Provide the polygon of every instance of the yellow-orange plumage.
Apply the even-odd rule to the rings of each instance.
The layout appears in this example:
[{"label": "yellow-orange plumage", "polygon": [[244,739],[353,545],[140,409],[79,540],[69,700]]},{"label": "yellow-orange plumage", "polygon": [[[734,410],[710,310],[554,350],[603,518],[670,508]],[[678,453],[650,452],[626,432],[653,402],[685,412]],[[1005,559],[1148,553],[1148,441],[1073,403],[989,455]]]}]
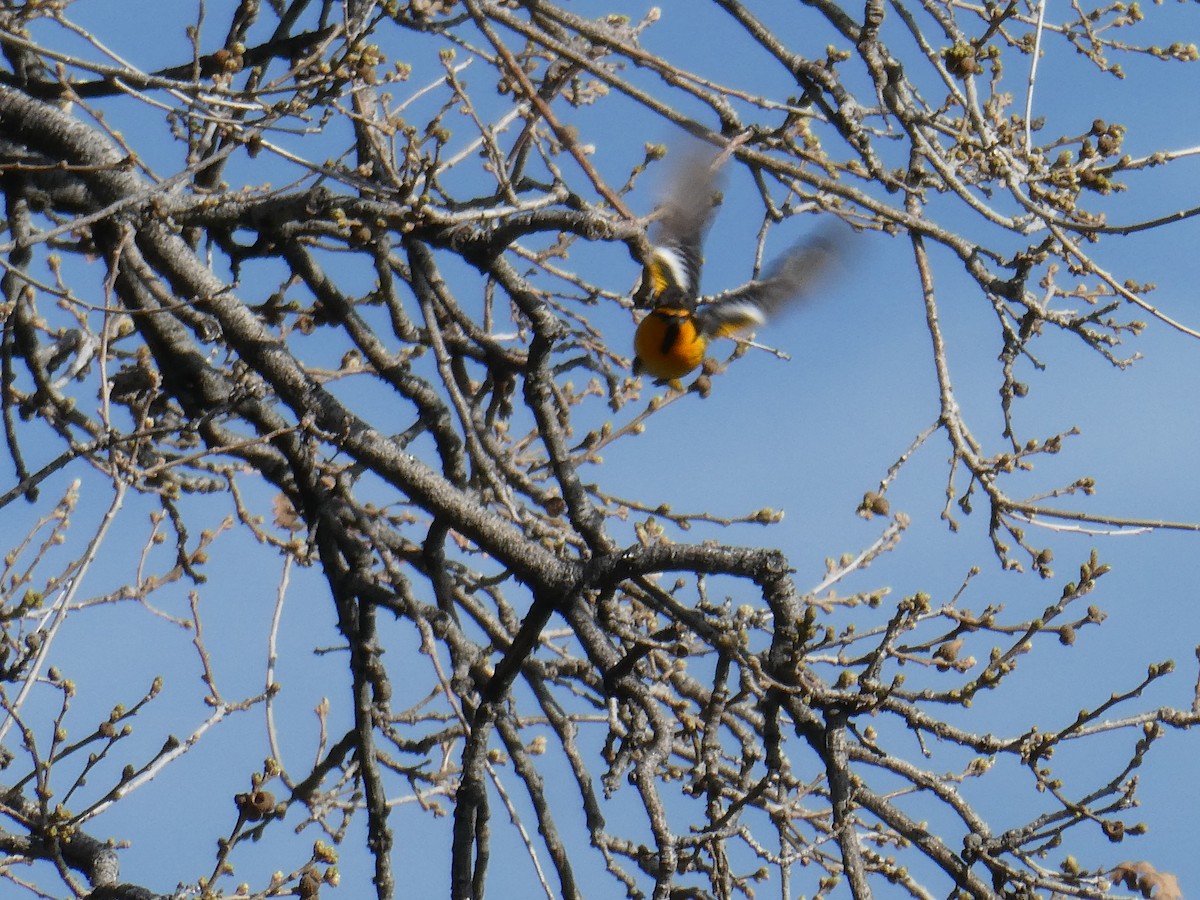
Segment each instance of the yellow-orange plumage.
[{"label": "yellow-orange plumage", "polygon": [[699,330],[696,319],[688,310],[671,307],[659,307],[651,312],[640,322],[635,335],[636,371],[644,371],[659,379],[668,380],[680,378],[697,368],[703,361],[709,338]]}]

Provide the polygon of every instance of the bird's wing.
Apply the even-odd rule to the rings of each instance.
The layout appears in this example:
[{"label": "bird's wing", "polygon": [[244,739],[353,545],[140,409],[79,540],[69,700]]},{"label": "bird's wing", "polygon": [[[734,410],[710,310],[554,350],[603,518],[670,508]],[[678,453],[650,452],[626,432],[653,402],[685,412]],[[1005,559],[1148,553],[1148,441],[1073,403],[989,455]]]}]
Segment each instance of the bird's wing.
[{"label": "bird's wing", "polygon": [[841,239],[828,231],[799,242],[769,266],[763,277],[719,296],[710,303],[700,306],[696,313],[701,331],[713,337],[726,336],[758,327],[786,306],[811,298],[836,267],[842,256]]},{"label": "bird's wing", "polygon": [[660,204],[651,234],[652,249],[635,300],[642,306],[657,306],[668,297],[672,302],[691,306],[699,296],[700,275],[703,262],[703,241],[712,220],[717,200],[718,182],[711,156],[693,152],[679,164],[670,181],[669,191]]}]

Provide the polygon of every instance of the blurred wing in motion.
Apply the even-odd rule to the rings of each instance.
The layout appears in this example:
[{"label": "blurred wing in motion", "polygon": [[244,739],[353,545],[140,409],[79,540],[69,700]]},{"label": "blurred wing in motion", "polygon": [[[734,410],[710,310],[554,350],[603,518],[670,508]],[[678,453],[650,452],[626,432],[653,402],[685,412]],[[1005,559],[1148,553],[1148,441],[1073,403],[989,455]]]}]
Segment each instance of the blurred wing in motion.
[{"label": "blurred wing in motion", "polygon": [[672,178],[668,193],[658,207],[657,218],[651,234],[652,248],[650,257],[646,260],[641,282],[634,295],[635,305],[642,308],[653,308],[664,304],[689,308],[697,301],[703,257],[702,243],[712,220],[717,203],[718,180],[713,168],[715,158],[694,151],[682,162]]},{"label": "blurred wing in motion", "polygon": [[785,307],[811,298],[837,267],[842,258],[842,240],[834,234],[826,232],[802,241],[772,263],[762,278],[722,295],[697,309],[696,316],[702,333],[712,337],[728,336],[761,326]]}]

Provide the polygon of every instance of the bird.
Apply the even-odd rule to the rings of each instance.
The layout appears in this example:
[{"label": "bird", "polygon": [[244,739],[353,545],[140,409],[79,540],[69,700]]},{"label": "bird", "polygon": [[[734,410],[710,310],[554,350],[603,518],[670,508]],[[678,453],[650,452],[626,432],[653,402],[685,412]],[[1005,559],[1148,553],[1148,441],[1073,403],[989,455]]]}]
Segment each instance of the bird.
[{"label": "bird", "polygon": [[699,281],[703,265],[703,243],[719,201],[716,170],[719,162],[695,154],[680,166],[666,199],[660,204],[641,278],[633,296],[633,306],[650,310],[637,325],[634,340],[634,375],[649,374],[658,381],[679,387],[679,380],[702,365],[710,341],[761,327],[779,310],[810,295],[839,253],[836,240],[827,231],[798,243],[767,267],[762,277],[706,302],[701,298]]}]

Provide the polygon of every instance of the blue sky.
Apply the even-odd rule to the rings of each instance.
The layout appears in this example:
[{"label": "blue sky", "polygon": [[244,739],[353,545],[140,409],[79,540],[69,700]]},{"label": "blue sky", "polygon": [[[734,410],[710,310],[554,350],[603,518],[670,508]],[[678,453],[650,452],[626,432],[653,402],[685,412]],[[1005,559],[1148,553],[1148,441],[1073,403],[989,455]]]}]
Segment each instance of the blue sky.
[{"label": "blue sky", "polygon": [[[643,435],[614,443],[584,475],[614,495],[729,517],[769,507],[786,512],[777,526],[698,527],[674,538],[779,547],[788,554],[801,589],[821,582],[825,559],[870,545],[884,525],[855,515],[859,500],[938,414],[937,391],[918,283],[907,238],[868,234],[853,240],[853,263],[824,294],[759,335],[792,357],[786,361],[753,349],[716,380],[711,398],[688,396],[651,418]],[[1050,730],[1141,680],[1147,663],[1174,658],[1179,672],[1147,692],[1141,704],[1191,706],[1200,629],[1192,570],[1200,535],[1184,532],[1109,535],[1048,531],[1034,539],[1055,550],[1055,579],[1001,572],[986,538],[986,511],[960,518],[954,535],[941,520],[949,446],[940,432],[916,452],[888,493],[892,506],[913,520],[898,549],[852,579],[849,588],[890,587],[894,599],[920,590],[946,602],[975,564],[981,567],[961,604],[1038,611],[1053,601],[1093,546],[1113,569],[1090,600],[1109,616],[1102,627],[1083,629],[1072,648],[1044,638],[999,693],[981,696],[969,712],[953,712],[975,728],[1011,735],[1035,723]],[[1116,516],[1197,520],[1195,462],[1200,430],[1194,392],[1200,373],[1197,341],[1154,322],[1121,350],[1144,358],[1120,371],[1073,340],[1050,334],[1035,345],[1048,370],[1021,365],[1031,393],[1016,406],[1022,435],[1046,437],[1076,425],[1080,432],[1057,457],[1042,457],[1027,483],[1051,486],[1088,474],[1097,480],[1096,496],[1073,507]],[[211,868],[214,840],[233,823],[232,799],[262,755],[245,753],[247,742],[262,744],[263,717],[256,709],[217,729],[191,754],[97,822],[99,834],[134,841],[122,854],[124,878],[162,890]],[[190,634],[126,604],[73,617],[55,650],[82,689],[72,708],[81,732],[118,699],[127,703],[159,672],[170,673],[164,699],[137,722],[135,759],[204,719]],[[1133,156],[1200,145],[1200,127],[1190,114],[1199,88],[1195,67],[1126,59],[1127,80],[1096,77],[1082,59],[1055,41],[1041,63],[1034,107],[1046,120],[1045,133],[1083,134],[1097,117],[1127,125],[1126,150]],[[209,583],[196,590],[222,688],[231,699],[262,690],[264,648],[281,567],[277,552],[227,533],[214,542]],[[283,611],[277,712],[288,766],[298,772],[315,752],[315,706],[325,693],[335,697],[331,734],[339,734],[344,655],[311,653],[333,633],[326,586],[310,572],[295,572]],[[1086,863],[1142,858],[1179,875],[1185,892],[1200,886],[1200,862],[1193,851],[1189,814],[1199,801],[1192,735],[1170,733],[1140,772],[1142,808],[1126,818],[1151,823],[1149,836],[1110,847],[1096,829],[1076,829]],[[935,276],[956,391],[968,423],[992,453],[1002,448],[995,315],[954,259],[934,250]],[[745,54],[717,9],[689,0],[669,0],[642,43],[682,65],[749,90],[785,94],[795,88]],[[1188,219],[1169,227],[1094,247],[1100,263],[1125,277],[1158,283],[1151,300],[1191,327],[1200,327],[1195,301],[1197,223]],[[160,4],[91,0],[70,6],[69,15],[146,71],[187,58],[181,24],[164,25]],[[709,292],[734,287],[749,277],[760,213],[748,177],[734,173],[709,240],[704,285]],[[643,141],[679,141],[668,124],[634,120],[630,102],[616,99],[563,117],[596,147],[595,163],[616,182],[640,159]],[[1193,203],[1194,161],[1127,175],[1128,192],[1090,201],[1117,223],[1161,216]],[[397,808],[397,863],[420,896],[445,894],[445,867],[427,864],[449,840],[449,818],[434,819],[411,804]],[[105,113],[160,175],[177,170],[179,148],[161,141],[162,118],[133,103],[111,103]],[[154,504],[133,498],[102,566],[89,575],[88,595],[112,588],[138,554]],[[1019,773],[963,787],[1002,827],[1032,816],[1039,799]],[[621,244],[573,247],[572,260],[615,292],[633,288],[638,270]],[[297,862],[289,821],[260,843],[238,849],[239,881]],[[794,48],[819,54],[833,35],[805,28],[812,18],[806,5],[762,4]],[[1099,750],[1058,762],[1073,778],[1111,771],[1138,736],[1128,733],[1099,741]],[[1193,8],[1148,6],[1146,28],[1164,43],[1196,31]],[[609,305],[593,313],[613,347],[628,354],[635,322],[628,312]],[[356,850],[346,849],[342,896],[361,896],[369,876]],[[278,276],[269,265],[245,270],[241,296],[259,303]],[[496,868],[516,880],[530,875],[511,833],[504,833]],[[217,525],[231,510],[222,497],[194,501],[195,530]],[[411,88],[427,83],[429,44],[384,49],[416,66]],[[774,229],[767,255],[780,252],[813,226],[800,216]],[[334,388],[386,423],[390,411],[350,380]],[[95,476],[86,481],[80,517],[97,519],[108,497]],[[947,199],[930,207],[942,225],[979,228]],[[187,616],[187,585],[166,587],[158,601],[175,616]],[[1013,110],[1023,108],[1026,57],[1012,57]],[[218,46],[226,4],[211,4],[204,48]],[[655,175],[628,200],[640,214],[653,208]],[[389,662],[417,649],[414,636],[396,629]],[[478,62],[464,76],[485,97],[490,75]],[[259,183],[264,170],[239,159],[229,173]],[[343,348],[309,341],[305,352],[335,361]],[[292,139],[311,156],[321,141],[340,148],[338,136]],[[68,470],[46,484],[48,498],[84,472]],[[887,620],[887,603],[878,612],[856,612],[863,629]],[[582,413],[578,434],[607,413],[598,404]],[[186,805],[187,815],[158,817],[165,798]],[[269,516],[270,492],[250,490],[250,503]],[[1020,813],[994,785],[1020,785]],[[22,527],[41,511],[9,509]],[[612,524],[619,541],[633,541],[632,527]],[[618,426],[642,409],[633,405],[615,414]],[[608,9],[601,3],[579,3],[581,15]],[[161,565],[171,554],[169,542],[150,557]]]}]

